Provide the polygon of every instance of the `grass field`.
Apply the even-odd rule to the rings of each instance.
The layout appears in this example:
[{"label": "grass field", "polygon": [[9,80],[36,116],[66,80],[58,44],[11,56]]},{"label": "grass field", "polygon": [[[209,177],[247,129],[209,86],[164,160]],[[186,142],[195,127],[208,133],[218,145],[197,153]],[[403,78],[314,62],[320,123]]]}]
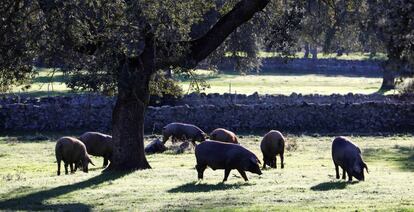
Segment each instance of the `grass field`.
[{"label": "grass field", "polygon": [[[203,79],[211,86],[203,92],[210,93],[227,93],[250,94],[257,92],[260,94],[280,94],[289,95],[294,92],[296,93],[309,94],[317,94],[328,95],[336,93],[341,94],[353,93],[370,94],[377,92],[381,86],[382,78],[378,77],[355,77],[338,75],[330,76],[318,74],[298,74],[294,73],[276,74],[268,74],[264,73],[260,74],[250,74],[246,75],[223,73],[218,74],[218,73],[207,71],[198,71],[197,76],[201,79]],[[185,91],[189,90],[190,81],[186,80],[181,81],[182,86]],[[387,93],[392,93],[395,91],[391,91]]]},{"label": "grass field", "polygon": [[[287,72],[285,73],[266,73],[242,75],[237,73],[219,73],[202,70],[196,70],[197,77],[206,81],[211,86],[202,92],[208,93],[227,93],[250,94],[257,92],[260,94],[279,94],[290,95],[292,92],[306,94],[319,94],[328,95],[336,93],[341,94],[353,93],[368,94],[378,92],[382,82],[382,77],[362,77],[338,75],[308,74]],[[46,96],[67,95],[73,93],[64,83],[67,79],[62,73],[58,72],[51,78],[49,69],[42,69],[37,77],[34,79],[30,89],[23,91],[18,87],[15,87],[12,92],[15,93],[39,97]],[[178,77],[182,87],[185,92],[192,92],[193,90],[189,88],[190,80]],[[391,94],[396,91],[389,91],[385,94]]]},{"label": "grass field", "polygon": [[[375,56],[371,57],[370,54],[371,53],[355,52],[347,54],[342,54],[344,55],[337,57],[339,56],[335,53],[330,53],[326,54],[322,52],[318,52],[317,56],[318,59],[328,59],[349,60],[386,60],[387,58],[386,54],[382,53],[377,53]],[[259,57],[267,58],[272,57],[279,57],[280,55],[279,53],[275,52],[259,52]],[[292,58],[303,58],[304,56],[304,52],[298,52],[291,57]],[[227,56],[231,56],[230,52]],[[312,57],[311,53],[308,57]]]},{"label": "grass field", "polygon": [[[204,181],[196,182],[197,174],[194,168],[195,158],[193,153],[175,154],[170,152],[148,156],[152,169],[129,173],[101,174],[101,168],[95,167],[87,174],[80,172],[70,175],[56,176],[56,165],[54,155],[54,141],[58,135],[51,141],[27,141],[27,137],[0,137],[0,210],[71,210],[75,211],[86,210],[124,210],[147,211],[172,210],[193,210],[206,209],[216,211],[243,211],[250,210],[269,211],[273,210],[312,211],[334,211],[377,210],[382,211],[399,210],[414,211],[414,138],[410,135],[383,137],[350,137],[361,147],[370,171],[366,176],[366,181],[348,183],[342,180],[336,180],[330,153],[330,137],[315,137],[287,135],[288,142],[297,146],[297,150],[287,152],[285,156],[285,169],[272,169],[264,170],[261,176],[248,173],[249,182],[245,182],[234,170],[226,183],[221,183],[224,171],[207,169]],[[249,135],[240,139],[240,143],[252,150],[261,158],[259,147],[260,136]],[[102,158],[92,158],[96,164],[102,164]]]}]

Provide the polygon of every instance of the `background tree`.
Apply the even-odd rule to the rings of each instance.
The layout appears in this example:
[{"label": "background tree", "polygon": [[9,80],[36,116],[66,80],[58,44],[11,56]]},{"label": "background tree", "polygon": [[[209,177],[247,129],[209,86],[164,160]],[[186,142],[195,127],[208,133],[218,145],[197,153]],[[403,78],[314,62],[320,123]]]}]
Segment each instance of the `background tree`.
[{"label": "background tree", "polygon": [[383,64],[383,68],[384,74],[381,89],[384,90],[394,89],[396,80],[395,79],[398,75],[403,76],[412,72],[412,68],[411,63],[414,50],[414,2],[406,0],[399,0],[395,1],[387,0],[367,0],[365,11],[363,18],[362,28],[366,33],[372,37],[371,40],[376,40],[372,44],[376,44],[373,48],[381,49],[385,50],[388,58]]},{"label": "background tree", "polygon": [[[296,52],[296,44],[300,29],[300,25],[303,14],[303,1],[299,0],[272,0],[269,4],[262,12],[257,14],[248,22],[244,24],[233,32],[229,36],[203,63],[208,65],[223,64],[232,64],[234,71],[244,73],[253,71],[260,72],[262,63],[264,57],[263,52],[277,53],[271,56],[278,56],[285,57],[294,55]],[[216,10],[215,14],[221,14]],[[208,17],[214,19],[215,16]]]},{"label": "background tree", "polygon": [[312,58],[317,60],[318,47],[322,47],[324,53],[337,53],[340,57],[344,52],[357,51],[361,50],[361,46],[359,41],[360,31],[358,27],[360,10],[361,5],[363,5],[363,1],[351,0],[352,1],[340,0],[308,0],[304,6],[305,10],[304,17],[302,23],[302,31],[301,40],[304,46],[305,52],[304,57],[308,58],[310,53],[312,53]]},{"label": "background tree", "polygon": [[32,63],[39,49],[39,43],[36,41],[39,36],[39,30],[34,30],[30,33],[20,33],[23,32],[28,32],[32,29],[38,29],[41,27],[42,23],[38,21],[33,13],[36,9],[36,3],[29,1],[0,1],[0,83],[0,92],[4,92],[10,89],[11,85],[21,85],[34,75],[32,68]]}]

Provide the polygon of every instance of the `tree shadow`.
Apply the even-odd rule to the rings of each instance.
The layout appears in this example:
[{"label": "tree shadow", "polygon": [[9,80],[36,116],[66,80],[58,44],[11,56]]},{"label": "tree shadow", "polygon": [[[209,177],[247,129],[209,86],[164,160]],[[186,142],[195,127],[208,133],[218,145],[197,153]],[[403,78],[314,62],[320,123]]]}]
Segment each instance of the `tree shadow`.
[{"label": "tree shadow", "polygon": [[60,204],[43,205],[43,204],[30,205],[30,206],[24,203],[20,206],[22,207],[14,208],[12,209],[15,210],[21,210],[38,211],[42,210],[43,211],[87,211],[92,211],[91,206],[84,204],[80,203]]},{"label": "tree shadow", "polygon": [[[9,199],[4,201],[0,201],[0,210],[46,210],[81,211],[90,211],[90,206],[83,204],[79,203],[69,204],[45,204],[44,201],[65,194],[82,189],[98,185],[107,181],[115,180],[124,176],[132,172],[110,172],[108,173],[103,173],[97,176],[91,178],[85,181],[80,182],[73,184],[60,186],[55,188],[35,192],[28,194],[15,198]],[[9,193],[4,196],[8,196],[14,192]]]},{"label": "tree shadow", "polygon": [[398,168],[408,171],[414,171],[414,147],[402,146],[396,145],[392,148],[387,149],[377,148],[370,148],[364,149],[363,153],[364,157],[368,160],[375,161],[381,160],[397,164]]},{"label": "tree shadow", "polygon": [[50,83],[66,83],[67,81],[67,77],[63,75],[58,75],[54,76],[38,76],[34,78],[32,82],[35,83],[45,83],[43,84]]},{"label": "tree shadow", "polygon": [[380,89],[372,94],[376,94],[385,95],[386,92],[393,90],[394,89],[390,89],[378,88]]},{"label": "tree shadow", "polygon": [[321,183],[317,185],[311,187],[310,189],[314,191],[321,191],[338,190],[346,189],[347,185],[354,184],[358,183],[358,181],[349,182],[341,181],[337,182],[333,181],[334,182],[330,181],[332,182],[327,182]]},{"label": "tree shadow", "polygon": [[396,161],[399,162],[400,167],[405,170],[414,171],[414,147],[398,146],[396,146],[397,152],[401,155],[403,155],[404,156],[399,160]]},{"label": "tree shadow", "polygon": [[242,183],[230,184],[221,183],[215,184],[202,184],[195,182],[190,182],[171,189],[166,192],[173,193],[184,193],[203,192],[217,191],[224,190],[233,189],[237,189],[243,186],[248,186],[250,185],[245,183],[241,184]]}]

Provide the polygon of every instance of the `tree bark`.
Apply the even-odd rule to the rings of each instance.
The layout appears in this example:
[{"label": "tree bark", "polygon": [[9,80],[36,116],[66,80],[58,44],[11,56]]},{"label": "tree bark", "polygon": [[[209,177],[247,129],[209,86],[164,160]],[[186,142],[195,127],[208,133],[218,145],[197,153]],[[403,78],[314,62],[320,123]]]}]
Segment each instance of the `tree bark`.
[{"label": "tree bark", "polygon": [[318,54],[317,46],[312,45],[311,48],[312,59],[317,59],[317,52]]},{"label": "tree bark", "polygon": [[398,57],[389,56],[389,58],[385,63],[383,66],[383,79],[382,84],[380,90],[385,91],[393,89],[395,89],[395,75],[399,68],[399,59],[396,58]]},{"label": "tree bark", "polygon": [[388,55],[388,59],[383,65],[383,81],[380,90],[385,91],[393,89],[395,89],[395,78],[398,71],[400,71],[402,62],[400,58],[401,58],[403,48],[396,47],[396,46],[393,39],[391,39],[388,44],[387,48],[388,52],[387,57]]},{"label": "tree bark", "polygon": [[145,156],[144,147],[144,120],[145,110],[149,101],[149,83],[152,76],[155,72],[155,53],[152,34],[145,42],[146,45],[143,52],[140,56],[133,58],[124,57],[121,62],[120,73],[118,81],[118,95],[112,116],[112,132],[114,145],[112,158],[111,162],[106,171],[127,171],[151,168]]},{"label": "tree bark", "polygon": [[307,41],[304,46],[304,57],[303,58],[307,59],[309,56],[309,44]]},{"label": "tree bark", "polygon": [[144,137],[144,117],[146,105],[142,100],[138,100],[131,97],[121,97],[119,96],[113,111],[112,124],[112,133],[114,146],[112,160],[106,171],[124,171],[151,168],[145,157],[143,135]]},{"label": "tree bark", "polygon": [[387,70],[385,69],[383,73],[383,79],[382,84],[380,90],[381,90],[385,91],[390,90],[395,88],[395,76],[392,70]]}]

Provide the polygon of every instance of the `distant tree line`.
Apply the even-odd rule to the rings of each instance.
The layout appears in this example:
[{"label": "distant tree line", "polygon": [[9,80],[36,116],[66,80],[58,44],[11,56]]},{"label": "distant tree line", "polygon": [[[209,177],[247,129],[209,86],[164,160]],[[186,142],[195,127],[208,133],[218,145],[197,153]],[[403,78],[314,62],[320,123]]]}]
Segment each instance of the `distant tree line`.
[{"label": "distant tree line", "polygon": [[[310,58],[317,59],[318,52],[335,54],[339,56],[353,52],[359,52],[368,53],[373,58],[379,53],[385,53],[388,59],[383,62],[384,75],[381,89],[387,90],[395,88],[396,78],[413,77],[414,27],[414,2],[407,0],[317,0],[298,1],[292,0],[282,0],[280,1],[272,1],[265,10],[231,34],[226,40],[209,58],[212,64],[217,64],[220,60],[231,56],[234,60],[237,71],[252,71],[260,69],[261,61],[260,52],[266,51],[271,52],[277,52],[279,56],[290,56],[299,51],[304,51],[304,58]],[[205,22],[213,23],[221,14],[217,11],[212,11],[205,18]],[[192,31],[196,35],[202,28],[195,26]],[[204,27],[209,25],[199,24]]]}]

